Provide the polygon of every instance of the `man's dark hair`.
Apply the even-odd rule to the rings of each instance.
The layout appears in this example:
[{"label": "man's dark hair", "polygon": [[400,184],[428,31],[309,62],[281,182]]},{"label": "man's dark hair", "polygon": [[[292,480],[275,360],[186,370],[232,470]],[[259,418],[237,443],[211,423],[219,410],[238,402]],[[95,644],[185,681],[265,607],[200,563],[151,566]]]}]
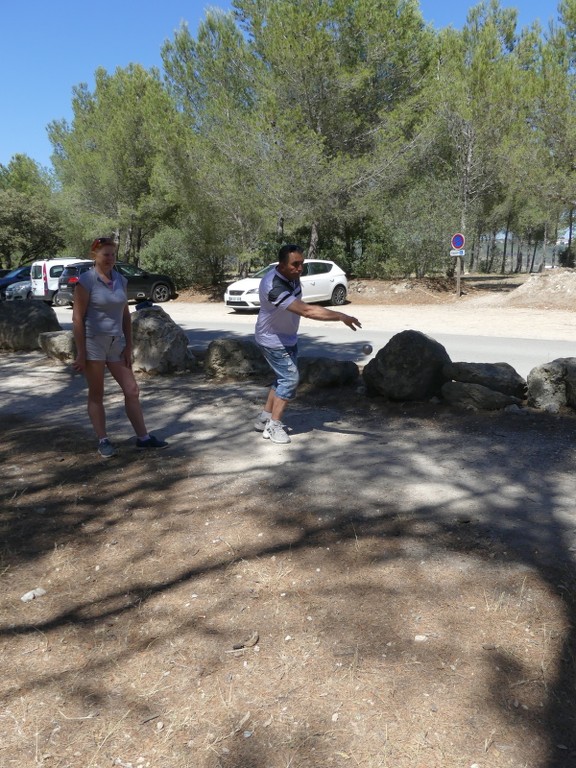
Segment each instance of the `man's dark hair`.
[{"label": "man's dark hair", "polygon": [[299,245],[293,244],[286,244],[280,248],[278,255],[278,263],[286,263],[290,254],[293,253],[298,253],[303,255],[303,249]]}]

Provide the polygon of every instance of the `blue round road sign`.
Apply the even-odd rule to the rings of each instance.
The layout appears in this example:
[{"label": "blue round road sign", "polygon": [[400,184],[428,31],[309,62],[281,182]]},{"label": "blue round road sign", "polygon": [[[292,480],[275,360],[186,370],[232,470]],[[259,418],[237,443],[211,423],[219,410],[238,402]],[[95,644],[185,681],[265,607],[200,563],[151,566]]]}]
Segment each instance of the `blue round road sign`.
[{"label": "blue round road sign", "polygon": [[465,243],[465,239],[464,235],[460,233],[457,233],[452,236],[451,243],[451,247],[458,250],[464,248]]}]

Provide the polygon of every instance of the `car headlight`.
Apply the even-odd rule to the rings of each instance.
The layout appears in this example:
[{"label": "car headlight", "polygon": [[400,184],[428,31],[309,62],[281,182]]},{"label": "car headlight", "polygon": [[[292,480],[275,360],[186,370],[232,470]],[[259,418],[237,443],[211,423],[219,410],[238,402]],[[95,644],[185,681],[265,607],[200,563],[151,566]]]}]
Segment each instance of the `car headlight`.
[{"label": "car headlight", "polygon": [[259,289],[257,288],[253,288],[246,291],[247,294],[251,294],[258,293]]}]

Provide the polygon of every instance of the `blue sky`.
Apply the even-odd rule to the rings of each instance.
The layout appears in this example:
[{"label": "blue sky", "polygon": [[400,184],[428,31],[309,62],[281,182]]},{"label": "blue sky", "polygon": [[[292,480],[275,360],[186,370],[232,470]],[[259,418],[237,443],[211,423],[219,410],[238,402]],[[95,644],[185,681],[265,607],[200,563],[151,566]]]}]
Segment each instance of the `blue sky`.
[{"label": "blue sky", "polygon": [[[0,6],[0,28],[3,32],[0,47],[0,164],[6,165],[15,153],[24,153],[46,167],[50,165],[51,146],[45,129],[52,120],[72,117],[71,100],[73,86],[83,82],[93,88],[95,71],[100,65],[112,74],[116,68],[137,62],[147,68],[161,65],[160,51],[164,40],[171,39],[182,21],[186,21],[193,35],[207,8],[217,7],[229,10],[231,3],[226,0],[99,0],[95,3],[61,0],[49,3],[44,0],[4,0]],[[464,0],[421,0],[420,5],[424,19],[439,28],[449,25],[460,28],[465,21],[468,8],[478,4]],[[501,6],[518,8],[520,27],[537,20],[547,29],[549,19],[557,19],[558,0],[501,0]]]}]

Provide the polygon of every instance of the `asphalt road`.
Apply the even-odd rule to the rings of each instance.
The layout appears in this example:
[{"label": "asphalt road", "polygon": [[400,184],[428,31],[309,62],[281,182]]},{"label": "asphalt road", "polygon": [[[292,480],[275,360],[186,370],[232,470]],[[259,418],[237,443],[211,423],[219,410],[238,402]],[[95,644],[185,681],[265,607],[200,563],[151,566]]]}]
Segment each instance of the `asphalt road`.
[{"label": "asphalt road", "polygon": [[[561,317],[548,310],[537,311],[508,309],[504,310],[484,309],[469,305],[441,307],[429,307],[366,305],[349,305],[342,310],[360,318],[363,328],[355,333],[340,323],[301,321],[300,354],[324,356],[365,363],[397,333],[407,329],[418,330],[429,335],[443,345],[453,361],[486,363],[507,362],[524,378],[534,367],[558,358],[575,356],[575,322],[570,313],[559,313]],[[185,331],[192,347],[206,348],[212,340],[223,337],[252,338],[257,314],[232,312],[222,304],[170,302],[160,305]],[[71,328],[71,308],[55,308],[60,323],[65,330]],[[366,342],[373,346],[373,353],[369,356],[363,355],[362,348]]]}]

